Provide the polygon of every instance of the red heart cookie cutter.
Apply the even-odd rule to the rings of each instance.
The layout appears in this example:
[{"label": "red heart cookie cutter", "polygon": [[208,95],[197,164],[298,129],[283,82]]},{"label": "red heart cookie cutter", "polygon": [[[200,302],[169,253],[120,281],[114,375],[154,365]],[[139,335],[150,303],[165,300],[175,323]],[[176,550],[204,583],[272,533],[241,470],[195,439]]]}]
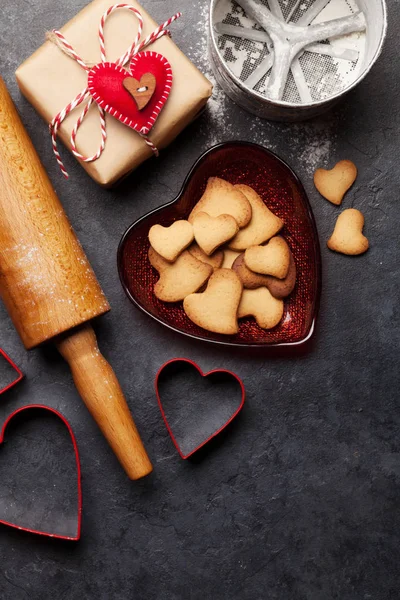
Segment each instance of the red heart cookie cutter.
[{"label": "red heart cookie cutter", "polygon": [[[204,446],[212,439],[224,430],[235,418],[243,408],[245,400],[245,388],[243,382],[234,372],[223,369],[217,369],[204,373],[196,363],[186,358],[174,358],[163,364],[157,373],[155,379],[155,388],[157,399],[161,414],[171,438],[178,452],[182,459],[187,459]],[[221,375],[232,379],[239,384],[241,397],[239,404],[234,409],[229,416],[223,418],[223,423],[219,422],[212,431],[208,433],[204,439],[193,447],[188,451],[184,451],[178,441],[176,436],[173,432],[171,424],[168,420],[164,406],[161,398],[160,389],[160,379],[165,370],[172,365],[180,365],[194,367],[203,379],[204,378]],[[217,422],[221,418],[217,416]]]},{"label": "red heart cookie cutter", "polygon": [[7,354],[5,351],[0,348],[0,354],[7,362],[16,372],[17,376],[11,383],[7,384],[4,388],[0,389],[0,394],[4,393],[5,392],[13,387],[19,382],[22,380],[23,376],[24,376],[22,372],[18,367]]},{"label": "red heart cookie cutter", "polygon": [[23,531],[43,536],[59,539],[73,541],[77,541],[80,539],[81,531],[82,509],[81,469],[78,449],[75,436],[69,423],[63,415],[56,410],[47,406],[41,405],[29,405],[18,409],[9,416],[5,422],[0,433],[0,446],[4,441],[5,433],[8,425],[16,416],[28,410],[35,409],[45,410],[57,416],[64,424],[68,430],[73,446],[77,469],[77,485],[78,497],[77,520],[77,530],[75,535],[71,536],[67,536],[20,526],[17,524],[0,519],[0,524],[8,526]]},{"label": "red heart cookie cutter", "polygon": [[[106,111],[121,122],[143,135],[147,135],[154,125],[169,96],[172,85],[172,69],[166,58],[160,54],[150,51],[145,51],[134,56],[131,61],[129,71],[115,63],[107,62],[98,64],[91,69],[88,75],[88,88],[96,103]],[[144,107],[140,110],[134,97],[123,84],[125,80],[134,79],[140,82],[144,76],[151,74],[155,79],[155,87],[153,93]]]}]

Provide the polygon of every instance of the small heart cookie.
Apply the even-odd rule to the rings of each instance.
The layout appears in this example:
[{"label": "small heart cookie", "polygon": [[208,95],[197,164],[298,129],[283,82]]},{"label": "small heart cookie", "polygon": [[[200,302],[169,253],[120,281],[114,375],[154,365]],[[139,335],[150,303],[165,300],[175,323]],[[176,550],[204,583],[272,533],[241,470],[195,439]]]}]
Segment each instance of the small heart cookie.
[{"label": "small heart cookie", "polygon": [[239,229],[237,222],[231,215],[223,214],[213,218],[204,212],[198,212],[194,217],[192,223],[193,227],[194,237],[199,247],[209,256],[220,246],[235,236]]},{"label": "small heart cookie", "polygon": [[314,182],[315,186],[321,195],[336,206],[341,204],[344,196],[356,180],[357,174],[357,168],[350,160],[342,160],[336,164],[334,168],[330,170],[319,168],[314,175]]},{"label": "small heart cookie", "polygon": [[238,318],[253,316],[256,320],[257,324],[263,329],[271,329],[277,325],[281,320],[284,312],[284,301],[274,298],[267,288],[262,287],[254,290],[243,290],[242,296],[238,310]]},{"label": "small heart cookie", "polygon": [[188,249],[188,250],[194,257],[203,262],[210,265],[214,268],[221,268],[224,258],[224,250],[218,250],[209,256],[194,242]]},{"label": "small heart cookie", "polygon": [[187,220],[181,220],[174,222],[170,227],[164,227],[158,224],[151,226],[148,237],[151,245],[157,253],[169,262],[174,262],[179,254],[189,246],[194,241],[194,234],[192,225]]},{"label": "small heart cookie", "polygon": [[231,269],[217,269],[210,278],[206,290],[201,293],[191,294],[184,299],[183,305],[185,312],[189,319],[199,326],[211,332],[229,335],[234,335],[238,332],[237,312],[241,297],[242,291],[242,285],[237,275]]},{"label": "small heart cookie", "polygon": [[260,196],[249,186],[240,184],[233,186],[244,194],[250,203],[252,210],[252,217],[248,225],[239,231],[235,237],[229,242],[229,248],[233,250],[244,250],[253,245],[259,245],[267,241],[278,233],[284,225],[283,221],[267,208]]},{"label": "small heart cookie", "polygon": [[276,236],[270,240],[268,244],[264,246],[252,246],[245,251],[244,259],[246,266],[252,271],[264,275],[271,275],[280,279],[284,279],[287,275],[290,262],[290,250],[285,240],[281,236]]},{"label": "small heart cookie", "polygon": [[345,209],[339,216],[336,223],[333,234],[327,243],[328,248],[334,251],[348,255],[358,255],[367,251],[369,247],[369,241],[362,233],[364,225],[364,217],[362,213],[355,209]]},{"label": "small heart cookie", "polygon": [[245,289],[256,289],[262,287],[266,287],[275,298],[280,299],[288,297],[292,292],[296,283],[296,267],[292,253],[290,251],[290,262],[288,272],[285,278],[281,279],[268,275],[262,275],[255,273],[248,268],[244,261],[244,253],[240,254],[231,267],[238,275],[242,282]]},{"label": "small heart cookie", "polygon": [[198,260],[186,250],[178,257],[174,263],[170,263],[162,257],[150,246],[149,253],[149,259],[151,264],[158,272],[160,277],[154,287],[154,292],[157,298],[165,302],[177,302],[201,288],[213,272],[213,267]]},{"label": "small heart cookie", "polygon": [[192,223],[196,214],[200,212],[206,212],[209,216],[214,217],[224,214],[228,214],[234,217],[239,227],[245,227],[250,221],[252,214],[252,210],[249,202],[242,192],[226,181],[217,177],[213,177],[208,180],[206,189],[203,195],[190,214],[188,220]]}]

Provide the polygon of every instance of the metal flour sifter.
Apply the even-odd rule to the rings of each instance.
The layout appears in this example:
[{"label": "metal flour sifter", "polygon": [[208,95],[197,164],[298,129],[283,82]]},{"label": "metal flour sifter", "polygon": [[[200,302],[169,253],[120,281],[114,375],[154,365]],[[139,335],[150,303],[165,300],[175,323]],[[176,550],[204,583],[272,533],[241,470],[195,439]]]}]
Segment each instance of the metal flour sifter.
[{"label": "metal flour sifter", "polygon": [[366,76],[379,56],[386,35],[387,21],[385,0],[212,0],[210,10],[210,56],[216,79],[223,89],[236,103],[257,116],[275,120],[296,121],[310,118],[322,113],[332,106]]}]

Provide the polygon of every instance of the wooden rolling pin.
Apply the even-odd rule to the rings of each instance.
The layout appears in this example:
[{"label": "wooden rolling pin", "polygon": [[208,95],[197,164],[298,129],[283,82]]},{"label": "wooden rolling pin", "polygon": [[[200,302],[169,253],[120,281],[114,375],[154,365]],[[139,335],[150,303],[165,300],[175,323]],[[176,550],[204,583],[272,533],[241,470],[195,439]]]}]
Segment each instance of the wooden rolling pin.
[{"label": "wooden rolling pin", "polygon": [[143,446],[117,379],[112,369],[99,351],[94,332],[88,321],[109,311],[109,305],[81,246],[75,235],[28,135],[25,130],[4,83],[0,77],[0,295],[26,348],[31,349],[51,339],[70,366],[76,386],[83,400],[130,478],[139,479],[152,471],[152,466]]}]

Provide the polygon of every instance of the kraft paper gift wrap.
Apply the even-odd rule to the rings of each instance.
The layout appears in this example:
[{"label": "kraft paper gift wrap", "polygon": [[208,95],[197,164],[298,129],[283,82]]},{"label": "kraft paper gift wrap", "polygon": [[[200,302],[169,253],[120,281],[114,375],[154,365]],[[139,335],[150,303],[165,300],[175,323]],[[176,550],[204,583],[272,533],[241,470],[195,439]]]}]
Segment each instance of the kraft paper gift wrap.
[{"label": "kraft paper gift wrap", "polygon": [[[17,69],[16,76],[18,84],[23,94],[48,124],[87,84],[87,73],[79,64],[65,54],[53,43],[47,41]],[[173,73],[173,86],[167,102],[149,136],[152,142],[160,149],[165,148],[199,113],[212,93],[212,85],[179,49],[167,35],[147,48],[165,56],[171,65]],[[98,160],[88,163],[78,161],[95,181],[104,186],[111,186],[154,154],[138,133],[106,114],[107,138],[105,150]],[[95,64],[100,62],[98,31],[100,20],[105,11],[113,4],[113,0],[94,0],[60,30],[86,63]],[[133,41],[138,29],[138,20],[130,10],[122,9],[116,11],[107,19],[104,30],[107,60],[114,61],[126,51]],[[101,138],[99,114],[96,104],[90,110],[78,132],[77,149],[82,155],[91,156],[97,151]],[[67,117],[59,130],[59,139],[71,150],[70,139],[72,130],[83,108],[83,103]],[[144,20],[142,40],[157,28],[157,24],[136,0],[125,1],[139,10]],[[165,20],[173,15],[165,14]]]}]

